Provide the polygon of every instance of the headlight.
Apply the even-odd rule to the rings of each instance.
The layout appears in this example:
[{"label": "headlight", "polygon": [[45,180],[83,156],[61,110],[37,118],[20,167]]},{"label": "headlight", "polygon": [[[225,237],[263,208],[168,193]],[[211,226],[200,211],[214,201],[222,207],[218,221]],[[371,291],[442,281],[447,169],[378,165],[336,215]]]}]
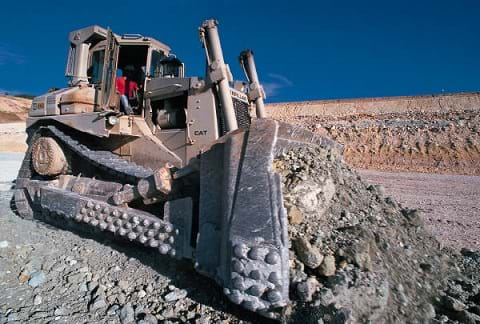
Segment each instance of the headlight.
[{"label": "headlight", "polygon": [[117,124],[118,120],[117,116],[113,115],[110,115],[107,120],[110,125],[115,126],[113,125]]}]

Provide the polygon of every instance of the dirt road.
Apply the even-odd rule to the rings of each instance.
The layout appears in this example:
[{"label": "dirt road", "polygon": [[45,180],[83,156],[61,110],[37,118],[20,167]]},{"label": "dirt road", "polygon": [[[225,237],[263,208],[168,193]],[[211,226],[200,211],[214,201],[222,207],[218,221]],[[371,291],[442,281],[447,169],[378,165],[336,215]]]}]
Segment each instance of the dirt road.
[{"label": "dirt road", "polygon": [[416,173],[395,173],[364,170],[358,172],[369,182],[382,185],[385,189],[386,194],[391,195],[405,206],[419,209],[429,215],[424,220],[428,228],[443,244],[456,249],[467,247],[474,249],[480,249],[480,176],[443,175]]}]

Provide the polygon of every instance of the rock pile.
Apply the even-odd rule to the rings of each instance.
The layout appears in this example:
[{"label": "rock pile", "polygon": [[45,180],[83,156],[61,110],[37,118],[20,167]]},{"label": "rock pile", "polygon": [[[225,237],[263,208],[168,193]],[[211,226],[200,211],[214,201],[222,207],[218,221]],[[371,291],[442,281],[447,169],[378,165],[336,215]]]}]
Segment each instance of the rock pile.
[{"label": "rock pile", "polygon": [[436,299],[439,314],[438,318],[440,322],[444,323],[451,322],[469,323],[473,324],[480,323],[480,251],[472,251],[467,249],[463,249],[457,263],[462,273],[450,277],[446,287]]},{"label": "rock pile", "polygon": [[[386,323],[427,321],[440,318],[444,308],[439,296],[448,278],[460,275],[453,258],[440,249],[438,242],[423,228],[421,217],[417,211],[403,208],[390,197],[385,197],[381,187],[368,185],[342,161],[339,155],[327,149],[307,147],[290,151],[275,161],[274,168],[283,175],[285,205],[290,220],[289,233],[291,243],[290,262],[290,293],[293,305],[287,316],[290,321],[305,323],[347,323],[382,322]],[[476,290],[458,301],[453,308],[465,308],[466,299],[473,302],[479,297]],[[464,284],[473,284],[471,280]]]}]

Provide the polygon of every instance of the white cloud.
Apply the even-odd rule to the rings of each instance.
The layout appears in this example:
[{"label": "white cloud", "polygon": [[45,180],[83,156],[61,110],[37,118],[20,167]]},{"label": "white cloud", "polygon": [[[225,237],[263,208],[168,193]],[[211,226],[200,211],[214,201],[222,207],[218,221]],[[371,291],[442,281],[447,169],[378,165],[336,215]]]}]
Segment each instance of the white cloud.
[{"label": "white cloud", "polygon": [[286,77],[278,74],[272,73],[268,73],[266,78],[270,80],[262,83],[267,96],[272,97],[274,97],[279,94],[280,90],[284,88],[287,88],[293,86],[293,82],[291,81]]},{"label": "white cloud", "polygon": [[282,82],[283,82],[284,85],[289,86],[293,86],[293,82],[291,81],[286,77],[279,74],[271,73],[270,73],[267,75],[271,78],[273,78],[278,80]]},{"label": "white cloud", "polygon": [[26,61],[25,60],[24,56],[13,52],[9,50],[4,47],[0,47],[0,65],[11,64],[9,63],[18,64],[22,64]]}]

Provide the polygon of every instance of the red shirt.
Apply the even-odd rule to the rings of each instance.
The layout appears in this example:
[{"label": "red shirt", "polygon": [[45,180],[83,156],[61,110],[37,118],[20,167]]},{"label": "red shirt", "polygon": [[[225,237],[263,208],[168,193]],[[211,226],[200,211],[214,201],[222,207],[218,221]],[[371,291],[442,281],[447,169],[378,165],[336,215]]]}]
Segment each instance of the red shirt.
[{"label": "red shirt", "polygon": [[[132,98],[134,95],[134,90],[138,90],[138,86],[136,82],[131,80],[127,80],[127,78],[121,76],[116,78],[116,88],[119,94],[121,95],[125,95],[129,98]],[[127,94],[126,83],[128,84],[128,92]]]}]

